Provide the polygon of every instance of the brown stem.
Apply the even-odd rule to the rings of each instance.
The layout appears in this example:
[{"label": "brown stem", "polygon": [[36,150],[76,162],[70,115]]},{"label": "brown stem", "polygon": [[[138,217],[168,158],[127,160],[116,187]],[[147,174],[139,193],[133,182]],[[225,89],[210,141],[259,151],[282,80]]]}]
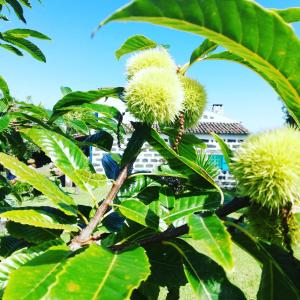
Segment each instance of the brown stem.
[{"label": "brown stem", "polygon": [[93,232],[102,219],[109,207],[113,202],[116,196],[128,175],[128,169],[131,164],[127,164],[121,171],[117,179],[114,183],[110,191],[105,199],[97,210],[94,216],[86,227],[81,231],[79,235],[74,238],[69,245],[70,249],[74,251],[78,249],[83,245],[88,244],[92,238],[91,236]]},{"label": "brown stem", "polygon": [[178,149],[178,147],[182,139],[185,129],[185,123],[184,114],[182,111],[179,116],[179,130],[177,135],[175,139],[175,141],[173,147],[174,151],[177,151]]},{"label": "brown stem", "polygon": [[[189,228],[187,224],[174,228],[169,228],[165,231],[146,238],[136,242],[136,244],[142,246],[159,242],[175,238],[183,235],[189,233]],[[232,213],[242,208],[249,206],[250,202],[248,198],[234,198],[232,201],[216,210],[215,213],[218,217],[223,218]],[[111,250],[116,251],[122,251],[132,246],[132,243],[125,243],[123,244],[111,246]]]}]

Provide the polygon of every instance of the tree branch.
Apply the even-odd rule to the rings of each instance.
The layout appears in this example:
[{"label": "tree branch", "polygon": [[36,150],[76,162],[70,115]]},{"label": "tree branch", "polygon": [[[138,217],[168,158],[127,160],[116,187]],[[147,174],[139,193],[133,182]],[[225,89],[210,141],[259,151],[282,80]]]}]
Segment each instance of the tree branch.
[{"label": "tree branch", "polygon": [[105,199],[97,210],[94,216],[86,227],[81,231],[79,235],[74,238],[69,245],[70,249],[74,251],[82,247],[82,245],[89,244],[90,240],[92,240],[91,236],[97,225],[101,222],[104,215],[113,202],[116,196],[128,175],[128,170],[131,163],[129,163],[122,169],[117,179],[114,183],[110,191]]}]

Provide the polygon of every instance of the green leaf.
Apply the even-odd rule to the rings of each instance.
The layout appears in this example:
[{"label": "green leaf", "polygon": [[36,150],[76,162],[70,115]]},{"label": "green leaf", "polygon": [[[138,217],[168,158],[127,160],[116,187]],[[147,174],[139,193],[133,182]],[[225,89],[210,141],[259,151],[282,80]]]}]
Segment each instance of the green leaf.
[{"label": "green leaf", "polygon": [[9,88],[6,82],[2,76],[0,76],[0,89],[2,92],[4,97],[6,98],[10,98],[10,93]]},{"label": "green leaf", "polygon": [[89,129],[87,125],[84,121],[80,120],[69,120],[66,122],[68,127],[70,127],[75,130],[76,133],[80,133],[86,135],[90,134],[89,133]]},{"label": "green leaf", "polygon": [[[3,236],[5,237],[0,238],[0,258],[1,260],[9,256],[14,252],[28,245],[27,244],[22,240],[17,239],[11,236]],[[0,272],[0,278],[1,276],[1,270]],[[1,285],[1,280],[0,282],[0,287]],[[1,295],[1,291],[0,293]]]},{"label": "green leaf", "polygon": [[[31,8],[31,5],[29,1],[27,0],[19,0],[19,2],[20,2],[24,5],[29,8]],[[39,0],[37,1],[41,2]]]},{"label": "green leaf", "polygon": [[217,49],[218,45],[208,39],[205,39],[200,46],[195,49],[191,55],[189,63],[186,64],[182,67],[181,68],[180,72],[183,74],[185,74],[190,67],[195,63],[202,60],[206,56],[211,52]]},{"label": "green leaf", "polygon": [[77,141],[77,144],[80,146],[91,146],[102,149],[103,150],[107,152],[111,150],[113,143],[113,139],[112,135],[107,132],[103,130],[100,131],[93,135],[89,135],[89,136],[83,138],[82,141]]},{"label": "green leaf", "polygon": [[[95,299],[108,300],[119,300],[128,299],[133,290],[139,286],[141,282],[149,276],[150,270],[148,259],[143,248],[139,247],[119,254],[110,252],[99,246],[93,245],[83,252],[68,260],[57,277],[55,284],[51,288],[49,295],[49,299],[77,299],[80,294],[80,299],[85,300]],[[84,269],[84,275],[82,272]]]},{"label": "green leaf", "polygon": [[144,175],[136,174],[137,175],[132,175],[128,178],[127,179],[123,185],[120,190],[119,196],[123,198],[133,198],[135,197],[142,192],[147,188],[151,187],[160,186],[160,184],[154,180],[149,177]]},{"label": "green leaf", "polygon": [[203,184],[204,186],[208,184],[208,185],[213,187],[219,191],[221,198],[221,202],[223,202],[223,192],[217,184],[209,174],[201,167],[192,161],[184,157],[179,155],[171,148],[167,144],[161,136],[153,129],[148,127],[144,127],[144,135],[149,144],[167,160],[171,169],[173,169],[181,172],[183,175],[190,176],[194,182],[195,185],[199,185]]},{"label": "green leaf", "polygon": [[229,147],[224,141],[223,139],[216,134],[212,132],[211,134],[219,145],[222,151],[222,153],[228,166],[232,165],[231,164],[231,161],[233,156],[233,152]]},{"label": "green leaf", "polygon": [[11,273],[19,268],[34,258],[40,255],[46,251],[46,250],[52,246],[57,245],[63,243],[59,240],[54,240],[56,241],[49,241],[44,243],[37,246],[32,247],[28,248],[24,248],[13,253],[12,255],[5,259],[0,262],[0,290],[3,290],[5,286],[6,286]]},{"label": "green leaf", "polygon": [[176,199],[174,208],[170,212],[164,219],[167,223],[171,223],[177,220],[196,212],[212,210],[216,209],[220,204],[220,199],[218,194],[213,192],[205,195],[189,195],[183,196],[177,199]]},{"label": "green leaf", "polygon": [[122,116],[120,112],[117,108],[110,106],[102,104],[94,103],[84,103],[77,106],[69,106],[67,107],[68,111],[67,110],[63,112],[65,113],[69,111],[86,111],[86,110],[95,112],[99,113],[104,116],[108,118],[113,118],[118,121]]},{"label": "green leaf", "polygon": [[123,91],[123,88],[119,87],[117,88],[105,88],[97,90],[85,92],[72,92],[66,95],[60,100],[57,102],[53,108],[53,112],[51,117],[50,122],[54,122],[58,117],[64,114],[69,111],[72,106],[80,106],[84,104],[89,104],[94,102],[104,97],[119,97],[119,93],[120,95]]},{"label": "green leaf", "polygon": [[199,253],[190,245],[182,240],[177,239],[173,241],[164,242],[164,244],[172,246],[180,253],[184,260],[185,272],[187,278],[199,300],[210,300],[219,299],[228,300],[226,299],[235,300],[239,300],[246,299],[243,293],[235,286],[230,283],[227,278],[225,273],[221,267],[207,257]]},{"label": "green leaf", "polygon": [[263,268],[263,271],[260,288],[257,297],[258,300],[271,299],[300,299],[300,285],[299,281],[300,271],[300,263],[296,260],[288,253],[273,245],[268,245],[260,242],[242,227],[234,223],[226,221],[226,223],[238,230],[231,232],[233,241],[242,249],[247,252],[262,264]]},{"label": "green leaf", "polygon": [[57,273],[61,270],[62,266],[71,252],[67,246],[53,246],[44,253],[29,261],[23,266],[11,274],[8,284],[5,290],[3,300],[14,299],[48,299],[49,287],[55,282]]},{"label": "green leaf", "polygon": [[153,229],[157,229],[159,225],[159,217],[151,210],[149,206],[146,205],[137,199],[127,199],[123,201],[122,201],[120,205],[115,205],[125,217],[131,220],[144,226],[149,227]]},{"label": "green leaf", "polygon": [[36,45],[29,41],[25,39],[21,38],[17,38],[8,34],[4,33],[2,38],[3,40],[12,44],[24,50],[30,54],[31,56],[39,61],[46,62],[46,58],[42,52]]},{"label": "green leaf", "polygon": [[213,42],[207,39],[203,41],[203,42],[199,47],[194,50],[190,58],[190,65],[191,65],[195,62],[201,58],[214,50],[219,46]]},{"label": "green leaf", "polygon": [[126,40],[123,44],[115,53],[117,59],[119,60],[123,55],[138,51],[144,50],[157,47],[157,43],[143,35],[134,35]]},{"label": "green leaf", "polygon": [[152,244],[144,246],[151,265],[151,274],[147,281],[158,285],[162,287],[167,287],[171,288],[178,287],[186,285],[187,281],[184,272],[183,264],[181,255],[174,247],[160,243]]},{"label": "green leaf", "polygon": [[8,17],[2,14],[0,14],[0,19],[4,21],[9,21],[9,19],[7,18]]},{"label": "green leaf", "polygon": [[23,56],[23,53],[17,48],[11,45],[7,44],[0,44],[0,48],[1,47],[17,55],[18,56]]},{"label": "green leaf", "polygon": [[17,38],[25,38],[32,37],[45,40],[51,40],[49,37],[37,31],[29,29],[14,29],[6,31],[5,30],[5,34],[10,34],[8,35],[13,36]]},{"label": "green leaf", "polygon": [[261,6],[254,1],[240,0],[220,0],[210,1],[194,0],[188,1],[172,0],[168,1],[160,0],[155,1],[149,0],[135,0],[116,12],[100,24],[100,26],[112,21],[144,21],[204,36],[213,42],[220,45],[249,62],[256,69],[265,74],[273,81],[277,91],[285,103],[292,116],[300,123],[300,49],[299,39],[292,28],[277,14]]},{"label": "green leaf", "polygon": [[170,188],[166,187],[162,187],[160,190],[159,195],[159,202],[165,207],[169,209],[170,209],[174,208],[175,204],[175,197],[173,192]]},{"label": "green leaf", "polygon": [[197,250],[203,254],[207,255],[216,262],[224,268],[225,270],[230,271],[234,267],[234,263],[232,255],[232,247],[231,238],[224,225],[222,221],[215,215],[203,217],[194,215],[190,215],[188,221],[189,229],[189,233],[193,239],[200,241],[196,244],[198,245]]},{"label": "green leaf", "polygon": [[273,9],[276,13],[280,15],[281,19],[282,17],[284,21],[288,23],[293,23],[300,22],[300,7],[290,7],[292,8],[282,9]]},{"label": "green leaf", "polygon": [[121,167],[124,167],[126,164],[134,162],[141,151],[142,147],[145,142],[144,128],[139,126],[133,133],[127,145],[122,157],[121,163]]},{"label": "green leaf", "polygon": [[34,188],[38,190],[50,199],[57,208],[61,210],[68,215],[76,215],[77,213],[73,206],[74,204],[73,199],[68,196],[62,191],[52,182],[45,177],[44,175],[40,174],[35,170],[29,167],[20,161],[16,158],[8,155],[4,153],[0,153],[0,163],[15,174],[18,178],[18,180],[31,184]]},{"label": "green leaf", "polygon": [[[80,188],[85,191],[92,191],[89,185],[86,181],[86,172],[95,172],[94,169],[89,160],[80,149],[72,142],[68,139],[63,136],[48,130],[42,129],[35,129],[33,128],[21,130],[27,136],[36,144],[41,148],[57,167],[75,183]],[[82,177],[83,173],[77,172],[82,170],[86,171]]]},{"label": "green leaf", "polygon": [[5,2],[9,4],[13,9],[18,18],[25,23],[26,23],[26,21],[24,17],[22,5],[21,7],[20,3],[16,0],[5,0]]},{"label": "green leaf", "polygon": [[10,121],[10,116],[7,114],[2,117],[0,117],[0,133],[4,130],[8,128]]},{"label": "green leaf", "polygon": [[22,239],[30,243],[37,244],[50,240],[57,239],[60,235],[62,231],[60,230],[54,230],[46,228],[40,228],[32,226],[26,225],[21,224],[13,222],[9,221],[11,222],[7,222],[6,227],[7,230],[10,235],[17,238]]},{"label": "green leaf", "polygon": [[61,230],[72,231],[78,231],[78,227],[75,225],[67,224],[63,224],[59,222],[60,220],[54,215],[47,212],[41,210],[25,209],[13,209],[15,210],[10,210],[0,213],[0,218],[6,218],[9,220],[14,222],[32,226],[46,228]]}]

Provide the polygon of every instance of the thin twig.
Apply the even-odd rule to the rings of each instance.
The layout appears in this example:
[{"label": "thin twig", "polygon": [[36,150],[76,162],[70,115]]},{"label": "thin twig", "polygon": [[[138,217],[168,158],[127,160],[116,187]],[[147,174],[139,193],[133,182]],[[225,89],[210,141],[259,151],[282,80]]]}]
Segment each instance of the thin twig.
[{"label": "thin twig", "polygon": [[97,210],[94,216],[86,227],[81,231],[79,235],[74,238],[69,245],[70,249],[74,251],[78,249],[83,245],[87,244],[92,238],[92,232],[96,229],[97,225],[101,222],[104,215],[113,202],[116,196],[128,175],[128,169],[131,164],[127,164],[121,171],[117,179],[114,183],[110,191],[105,199]]}]

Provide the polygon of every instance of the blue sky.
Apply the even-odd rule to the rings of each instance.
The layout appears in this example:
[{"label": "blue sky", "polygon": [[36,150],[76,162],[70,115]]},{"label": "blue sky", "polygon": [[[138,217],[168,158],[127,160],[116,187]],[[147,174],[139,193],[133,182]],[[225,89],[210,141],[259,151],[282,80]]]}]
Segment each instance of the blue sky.
[{"label": "blue sky", "polygon": [[[117,61],[114,55],[115,50],[130,36],[136,34],[143,34],[162,44],[169,44],[171,54],[178,64],[183,64],[188,60],[191,53],[201,42],[202,38],[198,36],[165,28],[142,23],[111,23],[100,30],[92,40],[90,35],[97,24],[116,9],[130,1],[128,0],[90,0],[86,1],[72,0],[44,0],[42,6],[35,1],[33,10],[26,10],[26,16],[28,23],[28,28],[39,30],[52,38],[52,42],[44,41],[37,42],[47,57],[46,65],[36,61],[27,55],[20,58],[0,49],[1,74],[8,81],[12,94],[20,100],[24,100],[28,95],[32,97],[33,102],[42,103],[49,108],[61,97],[60,86],[69,86],[74,90],[80,90],[85,91],[107,86],[117,86],[125,84],[124,67],[126,58]],[[227,62],[215,61],[197,63],[190,71],[189,75],[200,81],[206,88],[208,95],[209,105],[216,103],[223,103],[227,116],[240,121],[253,132],[264,129],[278,127],[283,124],[283,116],[281,110],[281,103],[272,88],[253,72],[239,65]],[[259,0],[258,2],[267,7],[278,7],[299,6],[299,0]],[[4,29],[26,27],[12,17],[12,22],[5,25]],[[300,26],[296,25],[296,31],[300,36]]]}]

